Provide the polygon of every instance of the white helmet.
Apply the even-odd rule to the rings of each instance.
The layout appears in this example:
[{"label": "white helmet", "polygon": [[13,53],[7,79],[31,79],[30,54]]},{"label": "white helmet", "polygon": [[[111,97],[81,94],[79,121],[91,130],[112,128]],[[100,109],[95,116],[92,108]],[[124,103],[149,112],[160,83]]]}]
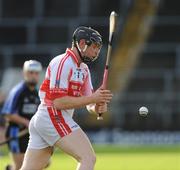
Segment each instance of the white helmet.
[{"label": "white helmet", "polygon": [[42,66],[41,63],[35,60],[27,60],[29,61],[25,61],[23,66],[23,70],[26,71],[31,71],[40,72],[42,70]]}]

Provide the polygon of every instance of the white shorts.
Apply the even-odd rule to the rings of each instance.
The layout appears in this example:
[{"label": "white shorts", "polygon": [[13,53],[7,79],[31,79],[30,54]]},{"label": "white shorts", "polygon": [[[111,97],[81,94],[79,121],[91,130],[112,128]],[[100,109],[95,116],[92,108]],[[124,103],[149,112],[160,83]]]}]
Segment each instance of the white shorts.
[{"label": "white shorts", "polygon": [[58,140],[71,133],[71,132],[80,128],[78,124],[74,121],[70,115],[64,111],[58,111],[56,110],[52,107],[47,107],[49,108],[39,109],[38,109],[37,113],[34,115],[30,122],[29,129],[30,137],[28,145],[29,150],[30,149],[40,149],[45,148],[49,146],[54,146],[54,145]]}]

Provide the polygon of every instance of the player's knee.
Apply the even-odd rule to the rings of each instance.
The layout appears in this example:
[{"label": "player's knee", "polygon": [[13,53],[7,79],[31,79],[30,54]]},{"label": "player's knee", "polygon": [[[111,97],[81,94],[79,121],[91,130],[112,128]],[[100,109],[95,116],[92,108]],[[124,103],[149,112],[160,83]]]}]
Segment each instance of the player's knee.
[{"label": "player's knee", "polygon": [[90,163],[93,165],[95,165],[96,161],[96,155],[95,154],[91,155],[91,157],[89,159]]},{"label": "player's knee", "polygon": [[80,156],[79,162],[88,164],[93,165],[95,165],[96,161],[96,155],[93,153],[89,153],[91,154],[87,154],[81,157]]}]

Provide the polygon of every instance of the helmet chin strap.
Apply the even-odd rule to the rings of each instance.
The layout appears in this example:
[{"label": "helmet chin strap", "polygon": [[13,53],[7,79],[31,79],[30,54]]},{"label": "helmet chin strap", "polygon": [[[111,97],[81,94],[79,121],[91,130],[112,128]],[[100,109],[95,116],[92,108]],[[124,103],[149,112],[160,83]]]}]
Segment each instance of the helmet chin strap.
[{"label": "helmet chin strap", "polygon": [[84,48],[82,51],[85,52],[88,46],[86,44]]},{"label": "helmet chin strap", "polygon": [[75,46],[77,49],[79,55],[82,61],[87,64],[92,62],[96,59],[95,58],[91,59],[91,58],[86,56],[82,56],[81,52],[85,52],[87,49],[88,45],[86,44],[84,48],[82,49],[81,50],[77,41],[75,44]]},{"label": "helmet chin strap", "polygon": [[80,53],[81,52],[85,52],[88,46],[87,43],[83,49],[80,49],[78,42],[76,42],[76,45]]},{"label": "helmet chin strap", "polygon": [[75,46],[77,49],[79,55],[82,61],[83,61],[83,58],[81,54],[81,50],[77,41],[75,44]]}]

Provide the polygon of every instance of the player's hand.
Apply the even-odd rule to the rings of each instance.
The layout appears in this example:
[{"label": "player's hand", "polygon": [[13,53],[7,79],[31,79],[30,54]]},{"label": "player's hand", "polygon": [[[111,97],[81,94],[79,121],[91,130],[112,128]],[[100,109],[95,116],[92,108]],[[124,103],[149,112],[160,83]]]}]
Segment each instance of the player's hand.
[{"label": "player's hand", "polygon": [[103,113],[107,112],[107,103],[99,103],[101,104],[96,104],[95,109],[96,113]]},{"label": "player's hand", "polygon": [[91,95],[92,101],[92,103],[109,103],[113,96],[113,94],[109,91],[111,90],[104,90],[100,88],[98,89]]}]

